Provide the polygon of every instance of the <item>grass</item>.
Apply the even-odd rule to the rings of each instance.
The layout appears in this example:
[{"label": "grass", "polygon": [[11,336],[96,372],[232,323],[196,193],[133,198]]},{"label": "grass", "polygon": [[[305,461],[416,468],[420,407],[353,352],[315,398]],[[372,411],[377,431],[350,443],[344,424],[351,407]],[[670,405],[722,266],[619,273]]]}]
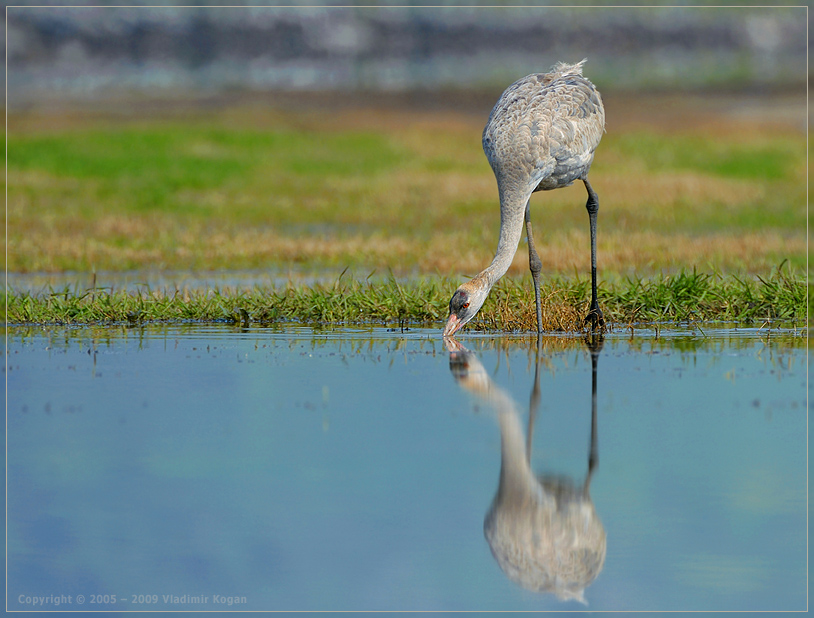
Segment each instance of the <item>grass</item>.
[{"label": "grass", "polygon": [[[153,291],[146,287],[136,294],[99,289],[50,291],[46,296],[12,292],[7,296],[8,308],[6,317],[10,323],[131,323],[176,320],[228,321],[245,325],[291,322],[343,324],[376,323],[387,325],[439,325],[447,316],[447,304],[455,281],[436,277],[401,282],[392,277],[380,283],[341,278],[331,285],[300,286],[291,284],[277,290],[229,291]],[[618,327],[641,323],[699,321],[766,322],[780,321],[803,324],[809,299],[804,281],[779,267],[767,278],[744,278],[687,272],[650,279],[628,278],[600,287],[601,306],[609,323]],[[531,285],[511,278],[500,281],[469,329],[491,331],[529,331],[537,327]],[[542,291],[544,327],[546,331],[581,331],[589,294],[589,280],[577,278],[555,278],[547,281]]]},{"label": "grass", "polygon": [[[354,109],[334,114],[310,110],[275,111],[247,107],[148,119],[137,117],[113,122],[93,115],[42,120],[25,116],[9,118],[8,175],[9,270],[16,272],[158,269],[235,269],[284,267],[292,262],[323,268],[392,269],[397,273],[474,274],[488,262],[495,248],[499,221],[495,180],[480,147],[483,114]],[[652,274],[695,266],[711,271],[765,273],[787,258],[795,268],[805,268],[805,138],[795,126],[756,126],[753,120],[684,127],[678,136],[674,125],[620,126],[608,97],[608,128],[590,174],[600,199],[599,262],[605,272]],[[576,186],[533,196],[532,211],[544,268],[548,274],[588,270],[585,189]],[[521,249],[510,273],[523,274],[527,268]]]},{"label": "grass", "polygon": [[[252,104],[124,116],[76,111],[8,115],[8,271],[20,273],[78,271],[287,269],[293,264],[314,271],[392,271],[397,278],[386,284],[342,280],[338,285],[245,292],[209,291],[179,299],[176,294],[60,291],[41,298],[11,291],[7,318],[13,321],[125,321],[129,319],[225,319],[242,309],[257,321],[440,320],[453,288],[488,264],[496,244],[499,222],[496,183],[479,144],[487,109],[375,107],[356,102],[328,112],[324,106]],[[795,121],[777,121],[772,112],[789,101],[756,100],[753,115],[725,115],[737,101],[674,99],[641,104],[606,95],[608,126],[590,175],[600,200],[598,250],[604,311],[616,322],[673,319],[747,319],[804,315],[806,259],[806,138]],[[577,327],[587,296],[589,257],[584,188],[576,186],[533,196],[532,211],[538,248],[547,280],[552,329]],[[527,329],[532,311],[524,240],[510,269],[481,314],[480,328]]]}]

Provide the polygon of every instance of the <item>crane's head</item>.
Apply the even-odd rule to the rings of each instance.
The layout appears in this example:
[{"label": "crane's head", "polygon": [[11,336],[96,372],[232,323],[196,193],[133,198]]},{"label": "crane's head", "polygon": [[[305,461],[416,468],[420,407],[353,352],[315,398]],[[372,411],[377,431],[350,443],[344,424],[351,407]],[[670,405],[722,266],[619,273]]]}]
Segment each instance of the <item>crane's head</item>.
[{"label": "crane's head", "polygon": [[443,332],[444,337],[448,337],[452,336],[470,320],[475,316],[483,304],[487,296],[489,291],[488,287],[478,285],[477,280],[473,280],[463,284],[456,290],[451,299],[449,304],[450,312],[448,320]]}]

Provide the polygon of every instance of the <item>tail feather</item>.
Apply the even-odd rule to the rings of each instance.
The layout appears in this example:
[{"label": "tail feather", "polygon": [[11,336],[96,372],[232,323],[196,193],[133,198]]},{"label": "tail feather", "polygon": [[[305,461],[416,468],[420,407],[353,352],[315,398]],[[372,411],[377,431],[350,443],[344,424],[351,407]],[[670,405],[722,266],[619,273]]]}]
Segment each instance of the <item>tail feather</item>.
[{"label": "tail feather", "polygon": [[561,76],[568,75],[582,75],[582,68],[587,59],[585,58],[578,63],[572,64],[562,62],[558,62],[551,67],[550,72]]}]

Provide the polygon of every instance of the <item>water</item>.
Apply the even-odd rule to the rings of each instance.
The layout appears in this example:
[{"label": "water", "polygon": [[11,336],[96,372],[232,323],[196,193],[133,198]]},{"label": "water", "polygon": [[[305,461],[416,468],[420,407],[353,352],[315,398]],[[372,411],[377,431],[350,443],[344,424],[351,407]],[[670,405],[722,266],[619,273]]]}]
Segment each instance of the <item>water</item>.
[{"label": "water", "polygon": [[341,273],[311,272],[290,267],[283,271],[255,270],[233,271],[201,271],[197,272],[181,271],[104,271],[97,273],[81,273],[73,271],[50,273],[7,273],[8,287],[16,292],[40,296],[67,289],[79,293],[94,290],[125,291],[132,294],[147,289],[163,291],[170,294],[175,290],[200,292],[215,289],[226,289],[246,291],[259,287],[271,288],[284,286],[289,283],[300,284],[313,284],[318,282],[335,281]]},{"label": "water", "polygon": [[793,331],[717,330],[610,334],[594,354],[580,337],[546,337],[539,351],[531,338],[466,335],[447,347],[436,331],[256,329],[192,325],[133,328],[9,328],[7,354],[8,608],[79,610],[318,610],[574,610],[630,610],[801,610],[807,607],[807,351],[805,335]]}]

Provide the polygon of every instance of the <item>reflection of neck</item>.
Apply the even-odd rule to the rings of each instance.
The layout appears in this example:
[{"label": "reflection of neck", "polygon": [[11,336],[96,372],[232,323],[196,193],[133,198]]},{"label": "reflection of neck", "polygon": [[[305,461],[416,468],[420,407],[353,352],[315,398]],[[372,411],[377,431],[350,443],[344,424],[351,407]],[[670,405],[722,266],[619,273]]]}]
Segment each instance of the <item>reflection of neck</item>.
[{"label": "reflection of neck", "polygon": [[534,495],[539,502],[542,498],[543,490],[532,473],[526,453],[526,442],[518,415],[514,409],[510,410],[499,409],[498,420],[501,433],[501,469],[497,500],[502,505],[525,503]]}]

